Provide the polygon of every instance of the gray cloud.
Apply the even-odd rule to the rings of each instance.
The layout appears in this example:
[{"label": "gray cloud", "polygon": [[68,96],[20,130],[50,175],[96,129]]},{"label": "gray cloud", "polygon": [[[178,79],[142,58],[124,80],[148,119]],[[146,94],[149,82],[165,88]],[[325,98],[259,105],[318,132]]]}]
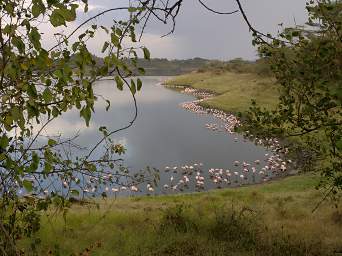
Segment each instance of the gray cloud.
[{"label": "gray cloud", "polygon": [[[225,60],[240,57],[247,59],[256,59],[256,50],[251,44],[252,38],[247,26],[239,13],[232,15],[217,15],[210,12],[205,9],[199,4],[197,0],[184,0],[184,3],[177,19],[176,30],[174,33],[166,38],[160,38],[160,36],[168,32],[171,25],[165,25],[153,20],[149,23],[142,41],[151,51],[152,57],[175,59],[183,59],[197,57]],[[241,0],[242,3],[251,22],[257,29],[266,33],[277,33],[279,22],[285,25],[303,24],[306,20],[307,16],[305,8],[306,0]],[[128,0],[90,0],[90,10],[88,14],[82,14],[79,20],[69,25],[73,28],[82,21],[103,9],[126,5]],[[236,10],[237,6],[234,0],[206,0],[206,2],[211,8],[222,11]],[[113,17],[124,17],[128,14],[121,12],[113,12],[99,18],[96,22],[110,25]],[[95,54],[99,54],[99,50],[102,47],[103,41],[100,35],[90,43],[90,48]],[[52,41],[51,31],[43,28],[47,35],[46,43],[51,45]],[[65,29],[63,33],[67,33],[71,29]]]},{"label": "gray cloud", "polygon": [[[173,58],[186,58],[199,57],[221,59],[229,59],[237,57],[242,57],[248,59],[254,59],[256,56],[255,48],[251,45],[252,38],[247,26],[239,13],[232,15],[217,15],[209,12],[200,6],[197,0],[186,0],[178,17],[176,30],[172,37],[175,41],[179,40],[182,44],[178,45],[177,52],[169,54],[167,49],[161,44],[152,46],[152,53],[156,47],[159,52],[164,52],[164,57]],[[242,3],[251,22],[255,27],[261,31],[275,34],[279,28],[277,24],[294,25],[295,20],[298,24],[302,24],[306,21],[305,0],[257,0],[244,0]],[[236,9],[235,1],[211,0],[205,2],[214,9],[222,11],[228,11]],[[151,24],[147,32],[155,34],[162,34],[168,29],[159,25]],[[163,51],[157,48],[165,49]],[[160,57],[158,55],[153,56]]]}]

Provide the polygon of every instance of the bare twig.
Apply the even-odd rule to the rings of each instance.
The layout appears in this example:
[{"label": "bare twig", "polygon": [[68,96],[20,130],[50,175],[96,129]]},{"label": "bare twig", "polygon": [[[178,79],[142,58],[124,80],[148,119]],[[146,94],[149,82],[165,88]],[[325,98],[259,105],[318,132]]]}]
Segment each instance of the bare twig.
[{"label": "bare twig", "polygon": [[223,12],[217,11],[207,6],[202,0],[198,0],[201,5],[206,9],[216,14],[225,15],[229,15],[239,12],[239,10],[236,10],[228,12]]}]

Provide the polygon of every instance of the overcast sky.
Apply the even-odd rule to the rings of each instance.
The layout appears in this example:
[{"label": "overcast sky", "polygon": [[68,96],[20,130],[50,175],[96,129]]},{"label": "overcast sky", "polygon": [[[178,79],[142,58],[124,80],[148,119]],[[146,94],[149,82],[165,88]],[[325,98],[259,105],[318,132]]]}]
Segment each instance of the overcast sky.
[{"label": "overcast sky", "polygon": [[[198,2],[198,0],[185,0],[181,10],[177,18],[177,25],[174,34],[167,37],[161,38],[161,36],[169,31],[170,26],[159,24],[153,19],[148,25],[143,38],[143,42],[151,51],[152,57],[175,59],[184,59],[198,57],[212,59],[227,60],[238,57],[246,59],[256,59],[256,50],[251,44],[251,36],[246,25],[243,20],[241,14],[227,15],[220,15],[214,14],[203,8]],[[276,33],[279,28],[278,24],[283,23],[286,25],[303,24],[306,20],[307,16],[305,8],[306,0],[240,0],[251,22],[257,29],[266,33]],[[88,17],[104,9],[125,4],[128,0],[89,0],[90,6]],[[229,11],[238,9],[234,0],[202,0],[213,9],[221,11]],[[91,43],[90,49],[98,55],[103,43],[100,36]],[[100,18],[96,23],[104,23],[109,25],[113,17],[120,15],[120,13],[112,13]],[[75,28],[76,24],[87,17],[82,17],[75,23],[70,26]],[[46,31],[47,37],[51,38],[50,31]]]}]

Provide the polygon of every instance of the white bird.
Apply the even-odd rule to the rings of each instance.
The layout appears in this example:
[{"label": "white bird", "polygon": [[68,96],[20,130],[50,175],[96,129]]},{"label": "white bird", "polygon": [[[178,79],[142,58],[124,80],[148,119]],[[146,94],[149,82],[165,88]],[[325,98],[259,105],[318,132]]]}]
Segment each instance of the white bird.
[{"label": "white bird", "polygon": [[133,185],[133,186],[130,187],[130,190],[133,192],[137,192],[138,190],[138,188],[137,187]]}]

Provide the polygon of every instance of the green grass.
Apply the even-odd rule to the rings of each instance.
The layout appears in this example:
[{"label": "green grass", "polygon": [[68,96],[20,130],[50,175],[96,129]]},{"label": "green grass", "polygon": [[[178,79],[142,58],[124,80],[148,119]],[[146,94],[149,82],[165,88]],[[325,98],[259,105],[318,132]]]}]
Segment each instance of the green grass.
[{"label": "green grass", "polygon": [[169,86],[185,86],[210,91],[216,94],[216,96],[209,100],[203,103],[205,106],[220,109],[229,112],[243,112],[249,109],[252,99],[256,100],[261,107],[271,108],[275,107],[278,101],[278,94],[274,79],[266,77],[261,77],[255,74],[248,74],[228,72],[216,72],[213,71],[209,72],[198,73],[194,72],[189,74],[179,76],[165,83]]},{"label": "green grass", "polygon": [[[197,193],[168,196],[140,197],[100,200],[96,201],[100,207],[91,206],[87,207],[74,205],[68,213],[65,222],[60,214],[55,217],[43,217],[42,228],[37,237],[41,238],[41,243],[38,247],[40,254],[45,255],[58,248],[60,255],[78,255],[82,252],[86,255],[331,255],[332,251],[342,249],[342,215],[326,201],[314,214],[310,212],[321,199],[320,193],[313,188],[318,183],[318,177],[311,175],[289,177],[267,184]],[[29,247],[29,241],[23,241],[22,247]]]}]

